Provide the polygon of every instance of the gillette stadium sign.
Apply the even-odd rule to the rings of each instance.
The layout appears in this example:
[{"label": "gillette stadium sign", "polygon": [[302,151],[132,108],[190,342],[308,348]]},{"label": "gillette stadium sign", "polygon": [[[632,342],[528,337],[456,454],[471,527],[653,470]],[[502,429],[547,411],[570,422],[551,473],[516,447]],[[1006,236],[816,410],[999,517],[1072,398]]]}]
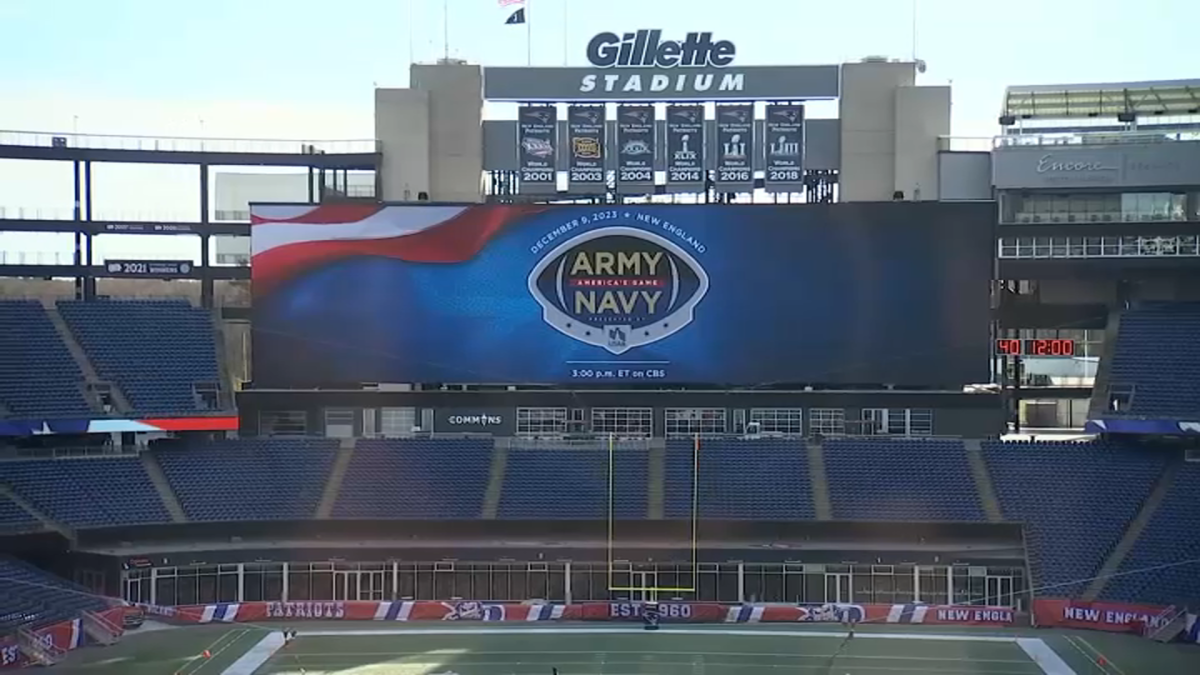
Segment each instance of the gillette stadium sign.
[{"label": "gillette stadium sign", "polygon": [[837,98],[839,89],[839,66],[734,66],[738,48],[731,40],[715,38],[713,32],[693,31],[674,38],[660,29],[642,29],[630,32],[600,32],[587,42],[584,54],[589,67],[505,67],[484,69],[484,92],[486,100],[532,102],[613,101],[631,100],[654,101],[705,101],[767,99],[780,100],[816,100]]}]

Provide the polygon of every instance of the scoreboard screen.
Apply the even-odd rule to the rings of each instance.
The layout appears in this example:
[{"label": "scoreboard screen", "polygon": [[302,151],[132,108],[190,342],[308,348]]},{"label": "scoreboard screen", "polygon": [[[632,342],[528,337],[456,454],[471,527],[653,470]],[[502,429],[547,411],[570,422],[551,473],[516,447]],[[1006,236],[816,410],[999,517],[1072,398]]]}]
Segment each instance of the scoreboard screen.
[{"label": "scoreboard screen", "polygon": [[1076,357],[1076,345],[1074,340],[1066,339],[998,339],[996,343],[995,354],[1005,356],[1056,357]]}]

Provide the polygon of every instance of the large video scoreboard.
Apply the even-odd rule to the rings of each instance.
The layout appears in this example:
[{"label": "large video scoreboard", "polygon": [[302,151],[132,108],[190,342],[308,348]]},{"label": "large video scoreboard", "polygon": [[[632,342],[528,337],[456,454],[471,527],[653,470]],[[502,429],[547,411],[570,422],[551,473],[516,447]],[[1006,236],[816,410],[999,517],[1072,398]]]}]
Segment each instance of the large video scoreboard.
[{"label": "large video scoreboard", "polygon": [[988,380],[993,202],[889,202],[822,205],[418,205],[253,205],[254,381],[265,387],[303,388],[362,382],[600,384],[640,382],[747,385],[770,383],[957,385]]}]

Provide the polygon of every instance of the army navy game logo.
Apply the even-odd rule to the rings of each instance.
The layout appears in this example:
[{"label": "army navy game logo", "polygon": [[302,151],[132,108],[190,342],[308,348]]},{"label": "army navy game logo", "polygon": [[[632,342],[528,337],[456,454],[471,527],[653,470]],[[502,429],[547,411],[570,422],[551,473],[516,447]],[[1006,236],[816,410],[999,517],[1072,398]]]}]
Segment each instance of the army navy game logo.
[{"label": "army navy game logo", "polygon": [[[560,332],[584,343],[600,347],[616,355],[664,339],[690,324],[696,307],[708,291],[709,281],[706,271],[682,244],[695,244],[684,231],[661,219],[639,216],[639,221],[664,232],[665,236],[636,227],[613,225],[587,231],[564,242],[545,255],[528,276],[528,289],[543,310],[543,319]],[[616,219],[616,212],[599,212],[589,217],[595,221],[607,216]]]}]

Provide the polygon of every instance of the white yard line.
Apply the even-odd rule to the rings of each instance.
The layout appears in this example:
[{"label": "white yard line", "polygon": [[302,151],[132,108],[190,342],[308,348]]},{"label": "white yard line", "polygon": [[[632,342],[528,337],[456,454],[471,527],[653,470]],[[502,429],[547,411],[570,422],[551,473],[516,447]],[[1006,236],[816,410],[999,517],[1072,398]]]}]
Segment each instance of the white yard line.
[{"label": "white yard line", "polygon": [[208,664],[209,660],[203,656],[203,651],[207,651],[214,657],[222,653],[242,638],[250,630],[245,628],[231,628],[211,643],[199,654],[193,656],[177,671],[177,675],[193,675],[203,669]]},{"label": "white yard line", "polygon": [[[616,628],[472,628],[375,629],[359,630],[299,630],[299,637],[374,636],[437,635],[492,635],[541,634],[560,635],[577,633],[585,635],[598,634],[648,634],[642,627]],[[785,637],[844,638],[847,634],[843,631],[714,629],[692,630],[681,628],[662,628],[654,633],[658,635],[712,635],[758,637]],[[905,640],[1017,643],[1018,638],[1014,636],[983,636],[959,634],[901,633],[856,633],[854,640],[892,639]]]},{"label": "white yard line", "polygon": [[252,675],[274,655],[285,643],[283,631],[273,631],[265,636],[222,672],[222,675]]},{"label": "white yard line", "polygon": [[1039,666],[1046,675],[1078,675],[1059,655],[1040,638],[1018,638],[1016,641],[1018,646]]},{"label": "white yard line", "polygon": [[1094,653],[1097,657],[1101,659],[1119,675],[1125,675],[1124,671],[1115,663],[1097,649],[1083,636],[1075,636],[1075,639],[1081,643],[1089,650]]}]

